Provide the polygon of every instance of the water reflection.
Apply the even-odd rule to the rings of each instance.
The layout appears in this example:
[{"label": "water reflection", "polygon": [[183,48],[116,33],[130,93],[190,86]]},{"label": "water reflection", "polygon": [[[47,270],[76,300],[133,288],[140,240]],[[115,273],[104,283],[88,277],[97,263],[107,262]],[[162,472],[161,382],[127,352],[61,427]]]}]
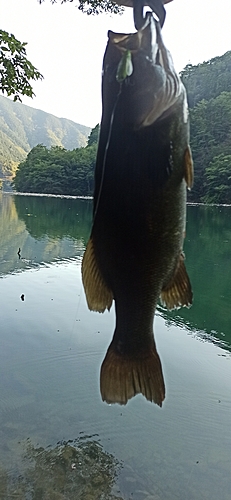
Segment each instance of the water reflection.
[{"label": "water reflection", "polygon": [[95,439],[90,436],[83,436],[77,439],[59,442],[54,446],[45,448],[41,446],[34,446],[29,439],[20,445],[24,447],[23,470],[14,470],[12,474],[7,474],[4,470],[0,468],[0,498],[6,500],[14,498],[21,500],[28,498],[39,499],[60,500],[66,499],[71,500],[100,500],[104,499],[111,500],[122,500],[122,498],[114,495],[112,492],[119,469],[121,466],[116,458],[111,454],[105,451],[100,443]]},{"label": "water reflection", "polygon": [[[81,258],[90,233],[92,216],[92,204],[91,200],[30,196],[21,196],[5,194],[0,194],[0,277],[10,273],[20,272],[26,269],[35,269],[53,262],[74,258]],[[207,341],[218,342],[223,347],[231,350],[230,307],[231,295],[231,262],[230,258],[231,250],[231,207],[215,206],[189,206],[187,213],[187,234],[184,247],[187,258],[186,265],[193,286],[194,298],[193,306],[189,309],[182,309],[170,312],[159,307],[160,314],[166,319],[167,323],[185,327],[188,331],[200,333]],[[20,247],[20,260],[18,253]]]},{"label": "water reflection", "polygon": [[[229,233],[230,208],[188,207],[187,263],[194,290],[194,306],[188,310],[181,309],[175,313],[157,312],[154,324],[157,347],[161,355],[167,390],[166,400],[161,410],[139,395],[124,406],[102,404],[99,389],[99,374],[106,347],[110,343],[115,320],[114,310],[103,315],[88,312],[82,288],[80,266],[83,243],[81,231],[77,240],[64,229],[62,239],[50,237],[48,233],[38,239],[30,235],[24,222],[32,219],[30,215],[19,218],[15,205],[6,200],[0,205],[4,217],[0,221],[0,261],[4,258],[2,252],[13,258],[5,275],[0,262],[1,278],[0,283],[1,308],[0,329],[0,416],[1,420],[0,441],[0,499],[7,500],[11,498],[62,500],[66,498],[80,498],[77,491],[74,497],[75,479],[80,482],[80,487],[93,485],[91,476],[79,476],[80,470],[70,468],[75,462],[80,441],[69,441],[74,437],[88,434],[90,442],[97,441],[96,450],[102,444],[100,455],[112,472],[103,470],[107,490],[100,489],[102,484],[94,485],[94,491],[85,490],[83,500],[95,500],[94,492],[97,487],[103,500],[114,499],[113,495],[124,500],[168,500],[229,499],[231,490],[230,457],[230,401],[231,353],[211,343],[212,335],[219,340],[218,333],[211,335],[212,329],[223,332],[219,339],[231,346],[230,339],[225,320],[231,298],[228,275],[230,269],[228,256],[218,244],[218,233],[222,239]],[[36,267],[12,275],[21,268],[26,249],[39,247],[41,260]],[[206,265],[216,269],[218,273],[201,272]],[[220,315],[218,295],[227,294],[221,301],[224,307]],[[52,245],[55,251],[49,255],[46,251],[46,244]],[[22,450],[22,444],[29,435],[28,449]],[[50,492],[39,490],[39,483]],[[203,300],[204,316],[199,310]],[[22,251],[20,261],[17,254],[19,247]],[[75,199],[70,210],[76,211]],[[199,335],[204,335],[202,343],[198,341]],[[117,467],[116,458],[124,465]],[[24,245],[22,234],[29,246]]]},{"label": "water reflection", "polygon": [[17,214],[19,219],[23,221],[28,232],[32,237],[38,240],[47,236],[51,239],[58,239],[69,238],[75,240],[81,240],[85,245],[89,234],[92,217],[92,201],[84,199],[77,199],[54,197],[18,196],[14,196],[14,201]]},{"label": "water reflection", "polygon": [[184,248],[187,258],[187,267],[193,287],[194,295],[194,300],[193,305],[189,310],[185,309],[170,312],[161,310],[161,314],[171,323],[172,322],[179,326],[184,326],[193,332],[199,331],[201,336],[206,340],[210,340],[214,343],[218,342],[221,346],[231,350],[230,308],[231,294],[231,207],[215,206],[189,206],[188,211],[187,234]]},{"label": "water reflection", "polygon": [[7,194],[0,194],[0,275],[4,275],[9,273],[20,272],[26,269],[39,267],[58,260],[69,259],[75,257],[81,257],[89,234],[91,222],[91,203],[89,200],[73,199],[67,199],[43,197],[29,196],[14,196]]}]

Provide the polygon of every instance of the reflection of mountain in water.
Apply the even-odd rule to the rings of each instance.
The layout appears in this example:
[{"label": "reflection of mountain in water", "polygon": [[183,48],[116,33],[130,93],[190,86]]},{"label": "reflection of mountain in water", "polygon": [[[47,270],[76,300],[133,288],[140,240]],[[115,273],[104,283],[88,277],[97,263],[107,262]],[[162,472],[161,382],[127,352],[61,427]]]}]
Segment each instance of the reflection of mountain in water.
[{"label": "reflection of mountain in water", "polygon": [[[90,231],[92,210],[90,200],[69,199],[29,196],[14,196],[3,194],[0,198],[0,274],[12,273],[51,262],[57,260],[67,259],[82,255]],[[21,251],[19,260],[18,253],[19,247]]]},{"label": "reflection of mountain in water", "polygon": [[160,311],[165,319],[180,326],[184,325],[188,329],[192,331],[196,330],[201,332],[201,336],[215,343],[219,342],[220,345],[231,350],[231,315],[230,311],[231,293],[231,207],[215,206],[189,206],[188,211],[187,234],[184,248],[186,256],[186,266],[189,274],[193,289],[194,297],[193,305],[189,310],[184,308],[176,311]]}]

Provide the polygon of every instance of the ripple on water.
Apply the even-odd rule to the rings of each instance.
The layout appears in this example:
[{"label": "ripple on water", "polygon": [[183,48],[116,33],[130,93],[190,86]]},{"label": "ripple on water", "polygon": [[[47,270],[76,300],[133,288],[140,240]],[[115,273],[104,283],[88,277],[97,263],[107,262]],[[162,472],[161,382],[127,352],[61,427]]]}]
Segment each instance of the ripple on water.
[{"label": "ripple on water", "polygon": [[[12,456],[20,463],[22,459],[22,451],[18,451],[18,441],[29,436],[32,442],[45,449],[50,442],[54,449],[58,441],[73,439],[82,431],[90,435],[97,434],[106,452],[111,453],[124,464],[118,479],[118,488],[124,500],[145,500],[153,497],[162,500],[196,500],[226,498],[231,489],[228,458],[230,451],[229,416],[231,408],[230,387],[230,363],[225,350],[206,341],[202,342],[179,326],[167,325],[162,317],[157,318],[155,324],[155,336],[162,363],[166,386],[166,399],[161,409],[137,395],[126,407],[102,403],[99,390],[99,378],[100,366],[114,330],[114,318],[112,314],[98,315],[87,311],[84,297],[80,291],[79,268],[73,262],[42,269],[37,273],[25,271],[24,276],[10,276],[9,290],[5,285],[4,294],[7,299],[1,313],[6,327],[0,333],[3,348],[0,352],[0,402],[2,421],[0,433],[1,457],[5,470],[13,471]],[[25,292],[25,302],[20,301],[20,294]],[[46,455],[41,449],[41,457]]]}]

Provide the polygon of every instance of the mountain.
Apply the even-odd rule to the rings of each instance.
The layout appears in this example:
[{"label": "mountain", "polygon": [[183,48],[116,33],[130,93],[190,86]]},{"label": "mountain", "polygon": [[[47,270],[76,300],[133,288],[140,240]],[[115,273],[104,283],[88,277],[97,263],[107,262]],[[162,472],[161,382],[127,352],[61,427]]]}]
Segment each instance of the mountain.
[{"label": "mountain", "polygon": [[186,88],[190,111],[191,146],[194,162],[194,185],[188,196],[188,200],[194,202],[216,203],[221,204],[231,204],[231,178],[230,174],[231,168],[231,51],[227,51],[224,55],[216,57],[195,66],[188,64],[181,73],[181,77]]},{"label": "mountain", "polygon": [[76,123],[70,120],[63,118],[59,118],[53,115],[37,109],[12,101],[6,97],[0,96],[0,179],[10,177],[13,175],[19,162],[23,161],[31,149],[38,144],[42,144],[48,147],[53,146],[61,146],[69,150],[86,146],[88,136],[91,130],[90,128]]},{"label": "mountain", "polygon": [[231,50],[220,56],[218,56],[197,65],[188,64],[181,73],[181,78],[186,88],[189,107],[194,108],[200,101],[204,100],[208,101],[219,96],[223,92],[231,92]]}]

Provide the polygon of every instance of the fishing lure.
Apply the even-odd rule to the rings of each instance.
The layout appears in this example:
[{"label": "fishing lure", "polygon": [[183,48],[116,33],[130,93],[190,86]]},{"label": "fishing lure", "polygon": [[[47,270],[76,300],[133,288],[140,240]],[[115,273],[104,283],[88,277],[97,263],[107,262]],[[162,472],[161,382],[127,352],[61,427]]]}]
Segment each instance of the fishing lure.
[{"label": "fishing lure", "polygon": [[132,57],[131,52],[130,50],[126,50],[123,55],[118,65],[116,76],[117,81],[120,83],[121,83],[128,77],[132,75],[133,71]]}]

